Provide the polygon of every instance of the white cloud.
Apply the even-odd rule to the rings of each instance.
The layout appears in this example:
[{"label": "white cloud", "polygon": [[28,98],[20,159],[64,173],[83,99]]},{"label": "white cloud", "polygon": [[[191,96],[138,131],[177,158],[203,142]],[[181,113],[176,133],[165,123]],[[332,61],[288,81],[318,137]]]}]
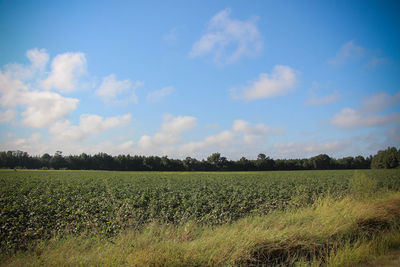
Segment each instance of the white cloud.
[{"label": "white cloud", "polygon": [[[50,73],[47,72],[49,57],[45,50],[36,48],[25,52],[31,64],[24,65],[15,63],[6,65],[0,71],[0,122],[11,122],[20,116],[22,124],[31,128],[42,128],[49,127],[50,138],[42,141],[40,134],[36,133],[27,138],[21,138],[14,134],[7,134],[8,142],[0,143],[0,147],[4,150],[21,150],[36,154],[61,150],[70,153],[91,152],[98,148],[97,152],[108,151],[125,153],[135,145],[130,139],[118,144],[109,141],[96,144],[90,144],[82,142],[76,142],[113,128],[125,126],[130,120],[130,114],[113,117],[102,117],[97,115],[87,114],[81,115],[78,125],[73,125],[67,118],[68,114],[76,110],[79,100],[75,98],[65,97],[61,93],[75,90],[81,82],[79,78],[86,73],[86,61],[84,53],[67,53],[58,55],[53,59]],[[120,90],[125,81],[120,82],[114,79],[118,87],[115,93],[116,98],[121,95]],[[48,91],[53,88],[62,92],[60,93]]]},{"label": "white cloud", "polygon": [[335,115],[334,116],[331,121],[334,125],[340,128],[351,128],[355,127],[360,126],[362,115],[357,111],[353,109],[349,108],[343,108],[340,113]]},{"label": "white cloud", "polygon": [[128,141],[121,143],[116,143],[118,144],[109,141],[105,141],[98,144],[96,144],[92,146],[84,148],[86,150],[82,150],[82,152],[93,154],[100,153],[107,153],[113,155],[126,154],[124,155],[131,154],[134,149],[134,142],[132,141]]},{"label": "white cloud", "polygon": [[197,57],[212,53],[215,61],[219,63],[228,64],[236,61],[243,57],[256,55],[261,51],[263,44],[262,38],[255,21],[255,19],[244,21],[229,18],[231,10],[228,8],[218,13],[209,21],[206,33],[197,41],[193,45],[190,55],[192,57]]},{"label": "white cloud", "polygon": [[127,124],[131,120],[131,115],[127,114],[120,116],[104,118],[100,116],[92,114],[84,114],[80,116],[79,126],[70,125],[72,123],[68,120],[63,121],[59,121],[55,123],[51,126],[49,130],[54,136],[57,139],[65,141],[79,141],[84,139],[90,136],[90,135],[100,133],[110,129],[123,126]]},{"label": "white cloud", "polygon": [[400,103],[400,91],[399,91],[393,96],[392,96],[384,92],[376,94],[368,99],[365,100],[362,106],[362,109],[367,112],[371,112],[384,110],[393,105]]},{"label": "white cloud", "polygon": [[7,109],[6,111],[2,112],[0,112],[0,123],[4,123],[11,122],[13,121],[16,115],[16,113],[15,111],[11,109]]},{"label": "white cloud", "polygon": [[233,124],[232,128],[234,131],[241,132],[247,134],[256,135],[260,135],[269,133],[271,130],[270,128],[263,124],[260,124],[252,125],[249,123],[243,120],[235,120]]},{"label": "white cloud", "polygon": [[374,95],[363,102],[360,110],[349,108],[344,108],[337,114],[332,118],[331,123],[337,127],[342,128],[348,129],[364,127],[371,127],[390,124],[395,123],[400,121],[400,113],[394,113],[386,115],[379,115],[374,112],[387,110],[390,107],[399,103],[400,103],[400,91],[393,96],[391,96],[386,93],[381,93]]},{"label": "white cloud", "polygon": [[10,72],[9,71],[5,72],[0,71],[0,91],[1,95],[0,99],[0,103],[2,106],[13,107],[17,106],[18,104],[17,100],[19,95],[20,91],[24,91],[28,90],[29,87],[22,82],[22,81],[17,79],[13,77],[14,75]]},{"label": "white cloud", "polygon": [[[22,123],[28,127],[37,128],[42,128],[47,126],[59,119],[65,116],[70,112],[76,109],[78,103],[78,99],[64,97],[57,93],[45,91],[32,90],[32,86],[29,82],[25,83],[23,79],[32,79],[31,75],[38,71],[42,71],[48,60],[48,56],[44,50],[32,49],[27,52],[27,55],[31,61],[32,65],[27,67],[22,65],[15,64],[9,68],[4,72],[0,71],[0,105],[3,107],[20,107],[25,110],[22,113]],[[15,112],[10,109],[3,115],[3,120],[12,120],[16,116]]]},{"label": "white cloud", "polygon": [[121,143],[116,143],[109,141],[99,142],[101,143],[89,144],[80,142],[78,143],[71,140],[61,140],[56,138],[46,139],[42,138],[39,133],[33,133],[29,138],[16,138],[0,144],[0,151],[15,150],[19,150],[27,152],[31,155],[38,155],[46,153],[54,154],[57,151],[62,151],[64,155],[77,155],[81,153],[95,154],[101,152],[113,155],[132,153],[134,146],[134,142],[129,140]]},{"label": "white cloud", "polygon": [[253,125],[243,120],[235,120],[232,127],[233,131],[242,133],[243,135],[243,141],[248,144],[256,144],[262,142],[265,138],[266,135],[271,134],[278,134],[284,132],[284,130],[282,129],[273,129],[263,124],[259,124]]},{"label": "white cloud", "polygon": [[318,96],[314,95],[310,96],[306,103],[306,105],[325,105],[336,101],[340,97],[338,93],[337,92],[333,92],[335,93],[329,95],[323,96]]},{"label": "white cloud", "polygon": [[49,60],[49,56],[46,51],[45,49],[41,49],[33,48],[35,49],[28,50],[26,54],[32,65],[35,69],[44,70]]},{"label": "white cloud", "polygon": [[45,74],[45,69],[49,60],[49,56],[45,50],[46,49],[40,49],[34,48],[26,52],[26,55],[30,62],[30,64],[28,65],[15,63],[7,64],[4,67],[5,71],[2,73],[10,79],[16,81],[28,81],[33,78],[37,78]]},{"label": "white cloud", "polygon": [[318,155],[319,154],[327,154],[331,157],[339,158],[349,156],[363,155],[364,157],[375,154],[378,150],[383,149],[389,146],[398,146],[400,139],[398,133],[400,123],[389,128],[379,128],[373,129],[369,134],[363,133],[338,139],[324,140],[319,140],[316,136],[310,141],[285,142],[275,143],[270,149],[270,155],[276,158],[306,158]]},{"label": "white cloud", "polygon": [[347,129],[363,127],[370,127],[384,125],[400,121],[400,113],[394,113],[390,115],[382,115],[366,114],[360,111],[349,108],[343,108],[341,112],[333,117],[331,121],[334,125],[340,128],[347,128]]},{"label": "white cloud", "polygon": [[5,151],[11,150],[11,151],[15,150],[19,150],[30,153],[40,153],[44,152],[40,149],[41,145],[41,134],[39,133],[33,133],[27,138],[17,138],[9,141],[5,143],[0,143],[0,150]]},{"label": "white cloud", "polygon": [[150,92],[147,95],[147,101],[150,102],[154,103],[162,101],[165,97],[171,94],[175,91],[174,87],[170,86],[169,86],[162,88],[162,89]]},{"label": "white cloud", "polygon": [[330,154],[331,157],[333,152],[343,151],[344,148],[350,144],[345,140],[331,140],[329,141],[312,141],[298,142],[276,143],[274,144],[272,149],[273,151],[274,157],[279,158],[301,158],[314,156],[320,154]]},{"label": "white cloud", "polygon": [[42,128],[48,126],[57,120],[65,116],[70,112],[76,109],[79,100],[74,98],[70,98],[64,97],[58,94],[53,92],[35,91],[29,91],[27,92],[21,92],[16,100],[17,103],[26,108],[22,115],[23,118],[22,123],[29,127],[36,128]]},{"label": "white cloud", "polygon": [[[26,53],[33,65],[27,67],[22,65],[15,64],[10,67],[4,72],[0,71],[0,94],[1,92],[0,103],[2,107],[21,107],[25,110],[22,113],[22,123],[29,127],[36,128],[42,128],[49,125],[76,108],[78,100],[73,98],[67,98],[53,92],[47,92],[35,90],[31,90],[32,85],[23,81],[23,79],[31,79],[31,77],[37,70],[42,71],[48,60],[48,56],[44,50],[32,49]],[[4,121],[12,121],[16,116],[15,110],[8,109],[2,116]]]},{"label": "white cloud", "polygon": [[235,138],[233,131],[225,130],[215,135],[209,136],[204,139],[205,140],[191,142],[184,144],[179,148],[181,154],[185,155],[203,155],[203,157],[208,154],[212,151],[215,152],[230,146],[234,144]]},{"label": "white cloud", "polygon": [[180,141],[180,134],[184,132],[188,131],[194,128],[197,124],[197,120],[195,117],[187,116],[182,116],[174,117],[167,115],[164,119],[161,129],[152,136],[145,135],[141,137],[138,143],[139,148],[141,152],[145,153],[154,154],[158,151],[164,152],[173,148],[170,147],[176,144]]},{"label": "white cloud", "polygon": [[232,90],[232,96],[235,98],[240,98],[248,100],[253,100],[265,98],[269,98],[286,95],[294,89],[297,83],[297,79],[295,71],[291,68],[287,66],[280,65],[276,65],[272,71],[271,74],[265,73],[260,74],[258,80],[252,82],[250,85],[242,87],[239,93],[236,92],[236,88]]},{"label": "white cloud", "polygon": [[79,52],[77,53],[66,53],[57,55],[52,61],[51,68],[51,72],[48,78],[42,81],[42,85],[44,89],[48,90],[53,89],[61,91],[59,92],[67,93],[76,90],[77,80],[83,75],[87,73],[86,66],[86,59],[85,54]]},{"label": "white cloud", "polygon": [[332,65],[339,65],[344,63],[348,60],[351,59],[360,58],[364,56],[365,52],[365,48],[362,47],[356,44],[355,44],[354,40],[351,40],[343,45],[337,53],[335,57],[328,60],[328,63]]},{"label": "white cloud", "polygon": [[267,143],[270,136],[283,133],[284,129],[279,129],[271,128],[263,124],[251,124],[243,120],[234,120],[231,130],[224,130],[217,134],[209,136],[200,141],[189,142],[180,146],[178,150],[178,154],[184,157],[188,155],[203,158],[212,153],[218,151],[233,157],[242,156],[251,153],[259,153],[262,148],[261,147]]},{"label": "white cloud", "polygon": [[125,98],[128,97],[128,99],[137,104],[137,97],[135,91],[138,87],[145,85],[142,81],[135,81],[133,84],[129,79],[123,80],[117,80],[115,75],[111,73],[111,75],[104,77],[100,86],[95,93],[99,96],[106,102],[110,102],[117,101],[117,99],[123,95]]},{"label": "white cloud", "polygon": [[161,128],[161,132],[166,133],[177,134],[193,129],[197,124],[197,120],[195,117],[187,116],[180,116],[174,117],[170,115],[167,115],[164,117],[164,121]]}]

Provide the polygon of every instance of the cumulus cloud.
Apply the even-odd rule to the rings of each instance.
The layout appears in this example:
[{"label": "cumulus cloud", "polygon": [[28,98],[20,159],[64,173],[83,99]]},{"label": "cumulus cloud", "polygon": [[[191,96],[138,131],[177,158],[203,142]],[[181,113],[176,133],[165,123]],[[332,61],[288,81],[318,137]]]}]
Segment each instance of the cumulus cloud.
[{"label": "cumulus cloud", "polygon": [[16,81],[28,81],[34,78],[38,79],[37,78],[45,74],[45,70],[49,59],[49,55],[47,53],[45,49],[40,49],[34,48],[26,52],[26,56],[29,60],[31,64],[19,64],[17,63],[5,64],[3,74],[7,75],[9,79]]},{"label": "cumulus cloud", "polygon": [[32,90],[33,86],[30,81],[35,73],[43,72],[48,60],[48,55],[44,49],[31,49],[26,54],[32,64],[27,66],[16,64],[6,66],[6,71],[0,71],[0,106],[7,107],[7,111],[2,116],[2,122],[8,122],[12,120],[16,117],[16,108],[20,108],[23,110],[22,114],[22,123],[28,127],[37,128],[42,128],[47,126],[59,119],[65,116],[70,112],[76,109],[78,103],[78,99],[64,97],[57,93],[48,91]]},{"label": "cumulus cloud", "polygon": [[[42,128],[47,127],[66,118],[68,114],[76,109],[79,102],[77,98],[66,97],[60,94],[75,90],[79,81],[79,77],[86,74],[86,59],[84,53],[66,53],[57,55],[52,61],[51,70],[46,79],[37,82],[39,78],[47,75],[46,71],[46,67],[49,60],[49,56],[44,49],[40,49],[34,48],[26,52],[30,65],[13,64],[5,66],[4,70],[0,70],[0,106],[6,110],[0,114],[2,122],[9,122],[17,116],[16,111],[20,109],[22,110],[21,116],[23,125],[33,128]],[[142,81],[133,83],[128,80],[118,81],[113,74],[103,78],[103,82],[96,93],[105,99],[113,100],[123,95],[125,99],[137,100],[134,92],[136,87],[142,85]],[[54,92],[48,90],[53,89],[61,91],[61,93]],[[132,93],[128,97],[122,93]],[[111,120],[107,120],[101,123],[106,124]],[[85,116],[81,119],[85,122]],[[96,117],[89,117],[94,120]]]},{"label": "cumulus cloud", "polygon": [[234,132],[241,133],[243,136],[243,141],[248,144],[256,144],[260,142],[262,142],[266,135],[271,134],[277,134],[282,133],[285,131],[282,129],[274,129],[267,126],[263,124],[257,124],[253,125],[243,120],[235,120],[233,124],[232,129]]},{"label": "cumulus cloud", "polygon": [[400,121],[400,114],[396,113],[388,115],[382,115],[366,114],[361,111],[348,108],[343,108],[341,112],[337,114],[333,117],[331,122],[336,126],[340,128],[347,128],[347,129],[363,127],[369,127],[389,124],[391,123]]},{"label": "cumulus cloud", "polygon": [[328,141],[313,141],[297,142],[275,143],[273,146],[274,156],[280,158],[298,158],[314,156],[319,154],[323,154],[335,152],[339,151],[346,147],[350,143],[345,140],[332,140]]},{"label": "cumulus cloud", "polygon": [[208,154],[211,150],[215,151],[223,149],[233,144],[235,140],[235,136],[233,132],[228,130],[225,130],[215,135],[209,136],[204,139],[205,140],[200,141],[196,141],[187,143],[182,145],[179,149],[181,154],[191,155]]},{"label": "cumulus cloud", "polygon": [[192,49],[189,55],[192,57],[197,57],[209,54],[213,55],[215,61],[224,64],[228,64],[236,61],[244,57],[257,55],[262,50],[263,44],[262,38],[257,26],[255,19],[244,21],[230,18],[231,9],[228,8],[218,13],[209,21],[207,30],[201,38],[193,44]]},{"label": "cumulus cloud", "polygon": [[240,88],[238,93],[236,88],[232,89],[232,96],[235,98],[239,98],[248,100],[252,100],[282,96],[286,95],[294,89],[297,83],[297,76],[295,71],[291,68],[287,66],[280,65],[276,65],[270,74],[266,73],[261,73],[258,79],[250,83],[248,86],[244,86]]},{"label": "cumulus cloud", "polygon": [[364,127],[371,127],[390,124],[395,123],[400,121],[400,113],[395,113],[383,115],[376,114],[376,112],[381,111],[386,111],[390,106],[396,105],[400,103],[400,91],[393,96],[391,96],[386,93],[380,93],[373,96],[365,100],[362,104],[360,109],[344,108],[337,114],[332,118],[331,123],[337,127],[342,128],[348,129]]},{"label": "cumulus cloud", "polygon": [[71,92],[77,89],[76,87],[78,79],[83,75],[87,73],[86,66],[86,58],[84,53],[76,52],[78,53],[66,53],[57,55],[52,61],[51,67],[51,71],[49,77],[42,81],[42,87],[47,90],[54,89],[59,91],[65,93]]},{"label": "cumulus cloud", "polygon": [[70,140],[61,140],[57,138],[43,139],[39,133],[34,133],[27,138],[17,138],[4,142],[0,143],[0,151],[9,150],[21,150],[33,155],[48,153],[52,154],[58,151],[62,151],[65,156],[69,154],[76,155],[82,153],[96,154],[101,152],[111,154],[111,155],[126,154],[132,153],[134,146],[134,142],[130,140],[117,143],[109,141],[104,141],[93,144],[87,144]]},{"label": "cumulus cloud", "polygon": [[127,141],[120,143],[115,143],[108,141],[98,143],[89,147],[85,147],[82,151],[82,152],[94,154],[99,153],[107,153],[112,155],[129,154],[134,150],[134,142],[130,140],[131,141]]},{"label": "cumulus cloud", "polygon": [[[20,117],[22,125],[32,128],[49,128],[50,137],[42,140],[40,134],[36,133],[27,138],[21,138],[16,135],[7,135],[7,141],[0,144],[2,150],[21,150],[36,154],[59,150],[70,153],[91,152],[99,149],[95,152],[109,151],[125,153],[135,145],[132,140],[126,140],[118,144],[108,141],[89,145],[80,141],[117,127],[122,127],[130,122],[131,114],[112,117],[103,117],[92,114],[81,114],[78,125],[73,125],[68,119],[68,115],[78,107],[79,99],[64,96],[61,94],[73,91],[78,88],[81,82],[80,77],[86,73],[86,59],[84,53],[66,53],[56,56],[52,61],[50,72],[47,72],[49,56],[44,49],[33,48],[25,53],[31,63],[25,65],[16,63],[5,65],[0,71],[0,123],[9,123]],[[132,89],[136,85],[129,82],[129,80],[121,81],[116,80],[114,75],[110,75],[99,92],[109,98],[118,97],[123,93]],[[55,92],[49,90],[57,90],[61,92]],[[125,84],[129,83],[129,89]]]},{"label": "cumulus cloud", "polygon": [[49,56],[46,51],[45,49],[41,49],[35,48],[27,51],[26,55],[30,61],[32,66],[37,69],[42,70],[44,70],[49,60]]},{"label": "cumulus cloud", "polygon": [[339,95],[337,92],[333,92],[335,93],[329,95],[323,96],[318,96],[314,95],[310,96],[306,103],[306,105],[315,105],[313,106],[320,105],[325,105],[334,102],[339,99],[340,96]]},{"label": "cumulus cloud", "polygon": [[174,87],[170,86],[168,86],[158,90],[156,90],[148,93],[147,96],[147,101],[153,103],[159,102],[163,100],[166,97],[171,94],[175,91]]},{"label": "cumulus cloud", "polygon": [[169,146],[177,144],[180,140],[180,134],[184,132],[188,131],[194,128],[197,124],[197,120],[195,117],[187,116],[180,116],[174,117],[170,115],[166,115],[164,119],[161,129],[152,136],[144,135],[139,139],[138,144],[140,151],[147,153],[154,153],[154,151],[159,151],[163,152],[172,148]]},{"label": "cumulus cloud", "polygon": [[30,153],[44,153],[42,149],[41,148],[42,143],[41,140],[41,134],[39,133],[33,133],[27,138],[16,138],[9,141],[5,143],[0,143],[0,150],[4,151],[13,150],[19,150]]},{"label": "cumulus cloud", "polygon": [[306,158],[318,155],[319,154],[328,154],[329,156],[338,158],[352,155],[353,156],[360,155],[367,156],[375,154],[377,151],[390,146],[398,146],[400,138],[399,137],[398,132],[400,124],[395,124],[394,127],[373,129],[368,133],[361,133],[354,135],[341,138],[324,140],[320,140],[314,137],[312,140],[305,141],[285,142],[276,142],[270,149],[270,155],[276,158]]},{"label": "cumulus cloud", "polygon": [[365,48],[362,47],[356,44],[354,40],[351,40],[343,45],[334,57],[328,60],[328,63],[332,65],[339,65],[344,63],[350,59],[360,58],[364,56],[365,54]]},{"label": "cumulus cloud", "polygon": [[133,84],[129,79],[123,80],[117,80],[115,75],[111,73],[111,75],[104,77],[101,84],[95,93],[100,97],[106,102],[110,102],[115,101],[122,95],[126,98],[126,97],[133,102],[137,104],[137,97],[135,91],[137,88],[142,86],[145,84],[141,81],[135,81]]},{"label": "cumulus cloud", "polygon": [[367,112],[372,112],[384,110],[391,106],[395,105],[399,103],[400,103],[400,91],[399,91],[393,96],[392,96],[384,92],[380,93],[377,94],[365,100],[362,106],[362,110],[366,111]]},{"label": "cumulus cloud", "polygon": [[20,80],[13,77],[14,76],[10,71],[4,72],[0,71],[0,91],[1,95],[0,100],[0,104],[3,106],[10,107],[14,107],[18,105],[18,96],[21,91],[26,91],[29,87]]},{"label": "cumulus cloud", "polygon": [[74,98],[70,98],[64,97],[58,94],[53,92],[40,91],[34,90],[36,91],[21,92],[16,100],[21,106],[25,107],[25,111],[21,113],[23,118],[22,123],[27,126],[34,128],[42,128],[48,126],[57,120],[65,116],[70,112],[76,109],[79,100]]},{"label": "cumulus cloud", "polygon": [[98,115],[90,114],[84,114],[80,116],[79,126],[71,125],[71,122],[69,120],[61,121],[56,122],[51,126],[49,131],[53,134],[55,138],[66,141],[80,141],[90,136],[90,135],[100,133],[113,128],[120,127],[125,125],[129,122],[131,118],[131,114],[126,114],[121,116],[111,117],[104,118]]},{"label": "cumulus cloud", "polygon": [[271,128],[263,124],[252,124],[243,120],[234,120],[231,130],[224,130],[214,135],[209,136],[200,141],[189,142],[181,145],[178,150],[179,154],[183,156],[191,155],[192,156],[203,158],[213,152],[219,151],[234,157],[241,154],[250,152],[259,153],[260,147],[266,144],[269,137],[273,135],[282,134],[285,130],[279,129]]}]

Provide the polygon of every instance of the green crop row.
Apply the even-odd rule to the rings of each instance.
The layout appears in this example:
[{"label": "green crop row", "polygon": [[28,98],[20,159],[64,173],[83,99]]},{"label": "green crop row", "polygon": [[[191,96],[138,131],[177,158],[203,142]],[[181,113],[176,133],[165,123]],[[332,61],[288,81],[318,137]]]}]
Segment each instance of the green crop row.
[{"label": "green crop row", "polygon": [[[110,237],[126,229],[137,229],[153,221],[164,224],[181,224],[190,221],[205,225],[213,225],[231,222],[246,216],[265,214],[273,210],[280,210],[312,204],[315,200],[328,194],[337,199],[347,195],[351,190],[351,179],[355,171],[312,171],[231,173],[227,172],[221,173],[137,172],[75,171],[0,171],[0,248],[2,252],[9,252],[21,249],[25,249],[36,242],[56,236],[71,234],[80,234]],[[371,178],[377,190],[400,190],[400,170],[365,170],[360,172]]]}]

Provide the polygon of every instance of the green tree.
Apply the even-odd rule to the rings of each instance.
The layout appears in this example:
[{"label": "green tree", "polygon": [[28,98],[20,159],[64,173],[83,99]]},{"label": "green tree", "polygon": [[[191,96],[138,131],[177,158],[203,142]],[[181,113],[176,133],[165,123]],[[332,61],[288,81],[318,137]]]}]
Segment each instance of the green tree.
[{"label": "green tree", "polygon": [[319,154],[321,155],[318,155],[309,159],[314,169],[329,169],[331,164],[331,159],[328,155],[324,154]]},{"label": "green tree", "polygon": [[371,167],[376,169],[383,168],[387,169],[392,168],[396,168],[400,167],[400,150],[398,150],[394,147],[389,147],[385,150],[381,150],[372,158]]}]

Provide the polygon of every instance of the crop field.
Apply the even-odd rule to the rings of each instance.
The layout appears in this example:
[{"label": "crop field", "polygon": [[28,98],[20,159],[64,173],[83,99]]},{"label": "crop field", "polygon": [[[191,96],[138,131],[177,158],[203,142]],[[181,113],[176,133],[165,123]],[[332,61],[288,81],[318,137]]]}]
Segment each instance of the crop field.
[{"label": "crop field", "polygon": [[[201,225],[217,225],[232,222],[247,216],[267,214],[274,210],[292,209],[310,205],[319,198],[329,196],[337,200],[351,193],[354,185],[374,187],[374,190],[400,190],[400,170],[326,171],[232,172],[118,172],[96,171],[47,171],[1,170],[0,175],[0,230],[1,252],[5,253],[28,248],[40,241],[63,235],[77,235],[110,237],[128,229],[138,229],[151,222],[163,224],[183,224],[191,221]],[[368,183],[354,179],[355,173],[359,176],[364,177]]]}]

